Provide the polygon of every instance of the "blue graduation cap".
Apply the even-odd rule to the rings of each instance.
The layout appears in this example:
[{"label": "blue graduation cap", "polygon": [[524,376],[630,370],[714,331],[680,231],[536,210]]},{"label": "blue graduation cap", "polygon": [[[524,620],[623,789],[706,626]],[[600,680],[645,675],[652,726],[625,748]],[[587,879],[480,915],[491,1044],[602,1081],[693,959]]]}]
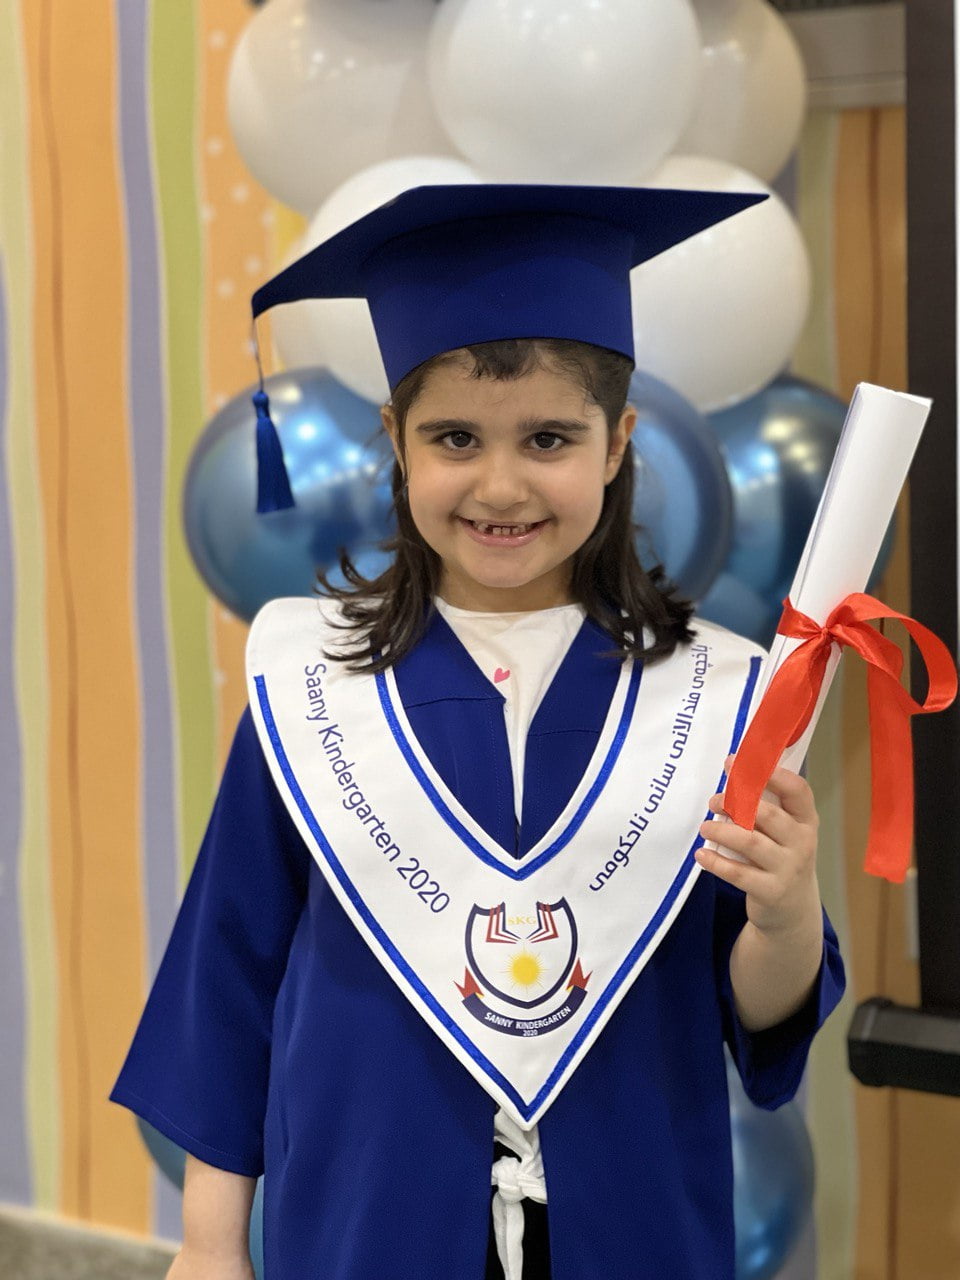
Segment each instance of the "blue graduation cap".
[{"label": "blue graduation cap", "polygon": [[[627,187],[465,184],[414,188],[376,209],[298,259],[255,292],[252,301],[254,319],[273,306],[309,298],[366,297],[391,390],[411,370],[434,355],[471,344],[506,338],[568,338],[611,349],[634,359],[629,272],[632,268],[716,223],[766,198],[761,194]],[[292,504],[278,440],[272,429],[262,381],[257,394],[260,478],[258,512]]]}]

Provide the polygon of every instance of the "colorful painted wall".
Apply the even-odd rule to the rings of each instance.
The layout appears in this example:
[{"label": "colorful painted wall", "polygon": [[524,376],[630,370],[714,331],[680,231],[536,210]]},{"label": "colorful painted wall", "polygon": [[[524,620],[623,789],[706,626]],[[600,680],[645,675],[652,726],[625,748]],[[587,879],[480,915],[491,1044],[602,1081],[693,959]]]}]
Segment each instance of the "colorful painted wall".
[{"label": "colorful painted wall", "polygon": [[0,1197],[100,1222],[170,1230],[175,1219],[153,1206],[155,1181],[129,1116],[104,1101],[160,954],[205,821],[223,752],[242,704],[242,627],[208,596],[191,566],[180,530],[180,487],[191,445],[213,411],[251,379],[247,297],[276,257],[278,211],[250,179],[229,142],[222,89],[231,44],[250,11],[241,3],[151,5],[142,0],[61,5],[33,0],[0,7],[0,141],[0,354],[4,377],[0,566],[0,672],[3,852],[0,921],[4,1042],[0,1068]]},{"label": "colorful painted wall", "polygon": [[[223,108],[229,49],[252,11],[239,0],[162,4],[139,0],[12,0],[0,9],[0,718],[0,1199],[137,1232],[176,1235],[180,1199],[151,1168],[130,1115],[106,1102],[174,915],[244,696],[241,664],[244,629],[208,596],[192,568],[180,530],[180,488],[191,446],[215,409],[252,381],[247,305],[250,291],[278,262],[300,224],[251,181],[232,145]],[[810,1074],[809,1115],[819,1157],[818,1238],[824,1280],[909,1280],[960,1275],[960,1102],[859,1089],[846,1074],[843,1038],[853,996],[816,1046]],[[818,287],[795,370],[846,395],[860,378],[904,386],[903,115],[894,110],[811,115],[793,173],[797,208],[814,260]],[[856,994],[916,999],[916,967],[904,958],[902,890],[866,881],[857,869],[866,827],[867,777],[864,696],[859,674],[848,673],[833,694],[811,763],[824,817],[823,892],[846,937]],[[884,585],[891,604],[906,605],[905,550],[901,541]]]}]

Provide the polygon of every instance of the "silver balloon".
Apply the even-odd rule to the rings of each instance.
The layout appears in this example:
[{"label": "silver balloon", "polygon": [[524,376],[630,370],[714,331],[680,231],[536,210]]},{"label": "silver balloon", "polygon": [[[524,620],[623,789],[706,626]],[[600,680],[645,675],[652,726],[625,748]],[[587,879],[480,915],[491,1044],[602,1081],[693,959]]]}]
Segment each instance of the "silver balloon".
[{"label": "silver balloon", "polygon": [[195,447],[188,469],[183,496],[183,520],[188,545],[196,567],[210,590],[234,613],[248,621],[267,600],[282,596],[311,594],[317,570],[336,564],[341,546],[356,554],[369,551],[389,533],[391,505],[388,476],[393,453],[381,430],[378,407],[349,391],[324,369],[301,369],[275,375],[265,382],[296,505],[293,509],[257,515],[255,417],[249,390],[234,398],[211,420]]}]

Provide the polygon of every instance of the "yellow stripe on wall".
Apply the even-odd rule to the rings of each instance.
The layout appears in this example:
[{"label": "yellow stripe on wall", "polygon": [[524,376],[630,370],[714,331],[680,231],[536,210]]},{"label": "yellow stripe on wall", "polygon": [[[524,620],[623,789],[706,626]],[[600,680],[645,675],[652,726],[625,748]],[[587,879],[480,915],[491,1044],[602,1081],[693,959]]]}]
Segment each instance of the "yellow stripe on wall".
[{"label": "yellow stripe on wall", "polygon": [[142,1190],[117,1173],[115,1146],[133,1140],[123,1116],[105,1103],[128,1028],[137,1011],[136,983],[118,984],[117,975],[143,964],[138,863],[126,856],[139,842],[139,721],[131,599],[131,508],[123,378],[123,246],[116,152],[112,142],[115,114],[115,44],[111,9],[54,6],[51,0],[25,6],[33,138],[32,168],[38,273],[35,318],[37,422],[49,572],[46,596],[50,699],[49,789],[52,881],[57,940],[62,1118],[60,1208],[69,1215],[107,1221]]}]

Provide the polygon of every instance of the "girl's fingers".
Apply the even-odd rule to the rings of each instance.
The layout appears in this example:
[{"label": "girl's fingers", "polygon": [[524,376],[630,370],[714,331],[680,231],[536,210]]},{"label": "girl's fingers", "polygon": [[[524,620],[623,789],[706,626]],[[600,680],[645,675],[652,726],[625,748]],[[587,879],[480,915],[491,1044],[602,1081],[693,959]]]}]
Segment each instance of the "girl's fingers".
[{"label": "girl's fingers", "polygon": [[[779,767],[774,771],[764,789],[775,796],[783,810],[795,820],[804,824],[816,826],[818,822],[818,816],[812,790],[806,780],[792,770]],[[736,757],[726,756],[725,767],[728,774]]]},{"label": "girl's fingers", "polygon": [[[755,829],[751,831],[732,822],[709,818],[700,824],[700,832],[704,840],[715,843],[719,849],[698,848],[695,854],[696,860],[705,870],[744,892],[754,903],[782,910],[784,895],[815,872],[817,812],[809,786],[797,774],[785,769],[776,769],[757,808]],[[716,793],[709,802],[711,812],[723,815],[724,795]],[[726,765],[728,773],[733,759],[729,756]]]},{"label": "girl's fingers", "polygon": [[[792,817],[777,803],[762,799],[756,812],[755,829],[779,845],[787,845],[796,840],[800,834],[797,829],[799,824],[796,819]],[[708,801],[711,812],[718,814],[725,814],[723,794],[716,794]]]},{"label": "girl's fingers", "polygon": [[702,846],[695,853],[696,860],[705,870],[746,893],[755,892],[758,878],[764,874],[755,865],[736,861],[715,850],[709,850]]},{"label": "girl's fingers", "polygon": [[750,831],[731,822],[707,819],[700,824],[700,833],[706,841],[710,841],[745,858],[756,867],[762,870],[770,870],[776,867],[783,854],[783,849],[760,830]]},{"label": "girl's fingers", "polygon": [[774,794],[782,807],[791,817],[805,825],[818,825],[818,815],[812,790],[805,779],[791,770],[778,767],[767,784],[767,789]]}]

